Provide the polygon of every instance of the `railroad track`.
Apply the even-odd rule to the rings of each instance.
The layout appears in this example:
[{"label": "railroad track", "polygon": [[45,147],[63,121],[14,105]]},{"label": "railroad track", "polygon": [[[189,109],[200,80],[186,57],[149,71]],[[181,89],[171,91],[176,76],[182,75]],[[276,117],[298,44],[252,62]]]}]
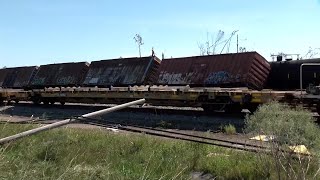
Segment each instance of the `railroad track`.
[{"label": "railroad track", "polygon": [[168,138],[177,139],[193,142],[217,146],[229,148],[241,150],[252,152],[260,152],[262,151],[267,152],[268,150],[268,146],[266,145],[259,145],[247,142],[242,142],[230,140],[226,138],[219,138],[202,136],[186,133],[170,130],[166,130],[157,128],[145,127],[133,125],[124,125],[118,124],[116,125],[112,122],[105,121],[101,120],[92,119],[88,119],[88,120],[79,121],[84,124],[88,124],[103,127],[110,128],[114,128],[126,131],[133,132],[142,133],[156,136]]},{"label": "railroad track", "polygon": [[[261,152],[266,153],[271,153],[270,147],[267,143],[255,144],[251,142],[243,142],[232,140],[225,138],[210,137],[202,136],[170,130],[166,130],[157,128],[145,127],[133,125],[124,125],[118,124],[114,122],[97,119],[85,118],[87,119],[75,121],[74,123],[79,123],[93,125],[106,128],[118,128],[116,129],[132,132],[142,133],[156,136],[174,139],[178,139],[187,141],[192,142],[229,148],[234,149],[257,153]],[[53,122],[40,120],[36,121],[32,120],[27,121],[13,122],[0,122],[0,123],[21,124],[50,124]],[[292,158],[300,158],[300,156],[306,157],[311,155],[290,152],[282,149],[281,152],[293,154]]]},{"label": "railroad track", "polygon": [[[261,144],[255,144],[251,142],[243,142],[232,140],[225,138],[209,137],[196,135],[185,133],[170,130],[166,130],[162,129],[146,127],[136,126],[128,126],[109,124],[102,120],[93,120],[91,118],[89,122],[85,120],[81,122],[85,124],[89,124],[102,127],[115,128],[126,131],[141,133],[162,137],[174,139],[178,139],[187,141],[192,142],[229,148],[234,149],[251,152],[258,153],[260,152],[269,154],[272,153],[268,143],[261,142]],[[303,157],[312,157],[312,155],[297,153],[288,150],[280,149],[281,152],[289,154],[293,154],[292,158],[298,159],[302,156]]]}]

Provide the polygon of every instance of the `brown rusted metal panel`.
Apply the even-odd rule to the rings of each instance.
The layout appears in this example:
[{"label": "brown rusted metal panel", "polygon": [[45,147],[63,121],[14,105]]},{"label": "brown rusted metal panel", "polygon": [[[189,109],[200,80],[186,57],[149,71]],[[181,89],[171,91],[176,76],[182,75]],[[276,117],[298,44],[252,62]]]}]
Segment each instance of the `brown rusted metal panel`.
[{"label": "brown rusted metal panel", "polygon": [[166,59],[162,61],[158,73],[157,84],[178,85],[207,86],[232,87],[238,87],[243,86],[255,89],[262,89],[268,76],[270,70],[270,66],[266,59],[256,52],[247,52],[245,53],[223,54],[219,55],[199,56],[180,58]]},{"label": "brown rusted metal panel", "polygon": [[10,68],[5,81],[4,84],[7,88],[23,88],[27,87],[37,71],[38,67],[36,66],[31,66],[29,67],[24,67]]},{"label": "brown rusted metal panel", "polygon": [[1,82],[1,87],[6,88],[23,88],[27,87],[32,77],[33,77],[37,70],[37,67],[35,66],[29,66],[25,67],[17,67],[2,69],[0,70]]},{"label": "brown rusted metal panel", "polygon": [[30,83],[31,87],[36,87],[40,88],[47,87],[57,87],[74,86],[78,86],[82,85],[84,78],[88,71],[89,67],[89,63],[85,62],[77,62],[73,63],[65,63],[57,64],[41,65],[38,71],[33,79]]},{"label": "brown rusted metal panel", "polygon": [[160,59],[154,56],[148,56],[150,57],[132,58],[126,58],[106,60],[96,61],[91,62],[90,68],[85,79],[83,84],[86,86],[98,86],[102,87],[115,86],[140,85],[153,83],[156,78],[156,73],[161,61]]}]

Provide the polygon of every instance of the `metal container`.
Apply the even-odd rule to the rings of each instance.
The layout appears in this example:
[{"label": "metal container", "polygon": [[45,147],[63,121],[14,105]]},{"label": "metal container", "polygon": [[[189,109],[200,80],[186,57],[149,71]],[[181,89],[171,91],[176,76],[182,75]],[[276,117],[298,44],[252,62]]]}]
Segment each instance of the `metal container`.
[{"label": "metal container", "polygon": [[163,60],[158,71],[158,75],[157,84],[170,85],[180,85],[225,87],[246,87],[254,89],[262,89],[268,76],[270,70],[270,66],[266,59],[256,52],[247,52],[245,53],[223,54],[219,55],[199,56],[179,58],[167,59]]},{"label": "metal container", "polygon": [[[1,77],[1,87],[6,88],[23,88],[27,87],[30,81],[33,77],[35,74],[37,70],[37,67],[35,66],[30,66],[28,67],[18,67],[1,69],[0,71]],[[1,73],[1,72],[5,72],[3,73]]]},{"label": "metal container", "polygon": [[100,87],[117,86],[140,85],[149,84],[153,83],[156,77],[156,73],[161,61],[160,59],[154,56],[148,56],[150,57],[132,58],[126,58],[106,60],[95,61],[91,62],[90,68],[85,79],[83,84],[86,86],[96,86]]},{"label": "metal container", "polygon": [[85,62],[78,62],[74,63],[65,63],[57,64],[41,65],[38,71],[33,79],[30,84],[32,88],[54,87],[80,86],[82,83],[86,74],[88,71],[89,67],[89,63]]},{"label": "metal container", "polygon": [[3,85],[4,86],[8,88],[23,88],[27,87],[32,79],[36,73],[38,68],[37,66],[32,66],[28,67],[24,67],[10,68],[8,70],[7,76]]},{"label": "metal container", "polygon": [[[293,90],[300,89],[300,66],[304,63],[316,63],[320,65],[320,58],[318,59],[310,59],[300,60],[286,61],[274,62],[270,62],[271,68],[271,70],[268,78],[266,87],[270,89],[281,90]],[[307,86],[308,88],[309,84],[318,85],[320,84],[320,66],[304,66],[302,71],[303,75],[303,81],[302,81],[304,90]]]}]

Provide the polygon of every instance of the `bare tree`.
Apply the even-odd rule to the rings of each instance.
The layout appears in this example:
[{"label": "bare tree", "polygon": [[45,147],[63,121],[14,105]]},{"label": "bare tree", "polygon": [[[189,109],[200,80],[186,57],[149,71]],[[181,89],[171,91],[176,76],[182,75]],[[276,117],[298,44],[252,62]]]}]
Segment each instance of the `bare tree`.
[{"label": "bare tree", "polygon": [[304,57],[305,59],[312,58],[314,58],[317,54],[318,56],[320,52],[320,48],[315,48],[309,47],[309,49],[305,56]]},{"label": "bare tree", "polygon": [[[199,43],[198,41],[198,47],[200,51],[200,55],[210,55],[217,54],[216,50],[217,51],[220,51],[219,54],[223,53],[223,51],[226,51],[228,54],[231,45],[231,41],[234,36],[238,31],[239,30],[234,30],[230,35],[230,36],[224,39],[225,35],[225,32],[221,30],[220,29],[216,35],[217,36],[211,35],[211,41],[209,41],[209,34],[207,31],[207,40],[203,43]],[[240,52],[245,52],[247,51],[245,47],[240,47]],[[220,49],[222,50],[217,50],[217,49],[220,45],[222,45],[224,46]]]},{"label": "bare tree", "polygon": [[214,55],[215,53],[216,47],[217,47],[219,42],[221,41],[224,36],[224,31],[220,30],[219,31],[217,35],[214,43],[213,44],[212,51]]},{"label": "bare tree", "polygon": [[198,43],[198,47],[200,51],[200,55],[211,55],[216,54],[216,48],[220,43],[221,45],[221,41],[224,35],[224,31],[220,30],[219,30],[215,38],[214,35],[211,35],[211,41],[210,43],[209,36],[209,32],[207,32],[207,40],[203,43]]},{"label": "bare tree", "polygon": [[198,43],[198,47],[200,51],[200,55],[202,56],[205,55],[206,51],[205,46],[204,48],[204,44],[202,44]]},{"label": "bare tree", "polygon": [[141,45],[145,44],[144,43],[141,36],[139,35],[141,34],[136,34],[134,38],[134,39],[138,46],[139,50],[139,55],[141,58]]},{"label": "bare tree", "polygon": [[227,46],[227,52],[229,52],[229,48],[230,48],[231,41],[233,37],[239,30],[234,30],[231,34],[230,36],[227,40],[220,53],[221,55],[223,51],[226,46]]}]

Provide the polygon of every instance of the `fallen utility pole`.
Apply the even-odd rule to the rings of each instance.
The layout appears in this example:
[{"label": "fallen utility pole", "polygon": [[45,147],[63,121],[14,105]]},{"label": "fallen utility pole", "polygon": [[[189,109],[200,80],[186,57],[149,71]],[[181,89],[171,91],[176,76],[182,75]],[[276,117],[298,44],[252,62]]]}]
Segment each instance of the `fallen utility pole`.
[{"label": "fallen utility pole", "polygon": [[106,114],[122,109],[126,108],[132,105],[143,104],[145,101],[145,99],[142,99],[138,100],[123,104],[119,105],[109,108],[101,110],[83,115],[76,119],[68,119],[54,123],[48,125],[33,129],[20,133],[0,139],[0,144],[4,144],[9,142],[12,141],[19,139],[23,137],[28,136],[44,131],[59,127],[73,122],[79,120],[83,120],[87,118],[91,118],[99,116]]}]

